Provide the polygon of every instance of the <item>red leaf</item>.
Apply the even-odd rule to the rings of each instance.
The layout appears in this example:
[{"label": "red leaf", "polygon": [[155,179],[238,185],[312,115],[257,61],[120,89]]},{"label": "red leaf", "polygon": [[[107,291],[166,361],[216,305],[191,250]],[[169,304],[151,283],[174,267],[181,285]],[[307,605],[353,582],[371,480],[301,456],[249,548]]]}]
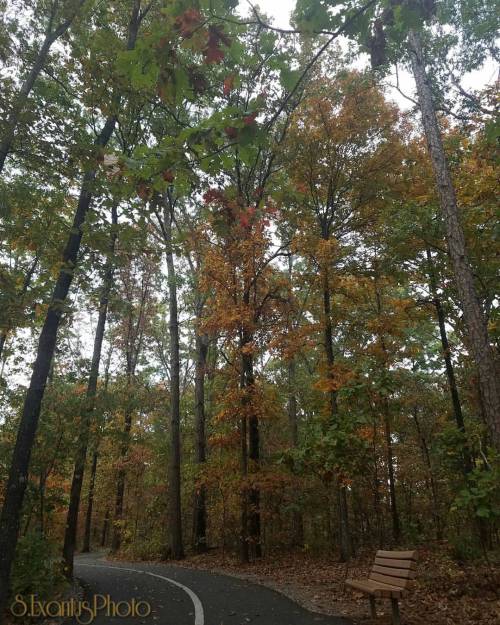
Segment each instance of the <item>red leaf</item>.
[{"label": "red leaf", "polygon": [[208,28],[208,38],[207,45],[204,52],[206,63],[218,63],[224,59],[224,53],[220,48],[220,44],[222,43],[227,46],[231,45],[231,41],[220,26],[213,25]]},{"label": "red leaf", "polygon": [[223,88],[223,93],[225,96],[229,95],[234,85],[234,75],[230,75],[225,78]]},{"label": "red leaf", "polygon": [[206,48],[205,55],[205,59],[207,64],[216,64],[220,62],[224,59],[224,55],[223,51],[219,48],[215,46],[211,46]]},{"label": "red leaf", "polygon": [[254,112],[244,117],[243,120],[244,124],[248,126],[255,124],[255,121],[257,114],[258,113]]},{"label": "red leaf", "polygon": [[200,13],[197,9],[192,8],[187,10],[176,18],[175,27],[179,30],[181,35],[186,38],[191,37],[196,28],[200,25],[202,21],[202,17]]}]

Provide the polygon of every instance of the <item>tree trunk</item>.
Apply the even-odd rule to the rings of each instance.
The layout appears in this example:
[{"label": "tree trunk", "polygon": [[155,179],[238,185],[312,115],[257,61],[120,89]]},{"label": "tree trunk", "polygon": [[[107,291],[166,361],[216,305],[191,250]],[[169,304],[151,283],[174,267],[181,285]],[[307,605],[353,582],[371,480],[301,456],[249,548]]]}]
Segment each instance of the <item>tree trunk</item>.
[{"label": "tree trunk", "polygon": [[73,562],[77,535],[79,507],[87,454],[91,421],[94,412],[101,355],[106,323],[110,293],[113,279],[114,255],[117,236],[117,208],[115,204],[112,208],[111,235],[109,254],[106,265],[99,305],[99,313],[94,340],[93,353],[86,394],[86,405],[81,417],[77,443],[75,462],[70,492],[70,497],[67,515],[63,551],[63,556],[66,576],[71,580],[73,573]]},{"label": "tree trunk", "polygon": [[0,332],[0,358],[1,358],[6,341],[7,337],[7,330],[4,330]]},{"label": "tree trunk", "polygon": [[[290,430],[291,447],[297,448],[299,443],[298,428],[298,417],[296,387],[296,358],[292,356],[288,363],[287,379],[288,393],[287,411]],[[292,544],[295,546],[303,546],[304,540],[304,530],[302,513],[298,509],[293,511],[292,516]],[[288,273],[290,284],[292,284],[293,264],[293,256],[290,252],[288,259]],[[291,331],[293,327],[293,322],[289,324],[288,330]]]},{"label": "tree trunk", "polygon": [[[248,330],[243,328],[241,332],[241,339],[240,343],[242,375],[241,379],[242,389],[245,393],[243,411],[249,414],[246,426],[248,430],[248,454],[247,471],[254,472],[258,471],[260,462],[260,441],[258,417],[254,413],[253,408],[255,383],[253,358],[252,354],[245,351],[245,347],[251,345],[254,336]],[[261,557],[262,553],[261,536],[260,493],[259,488],[252,486],[246,494],[248,522],[248,547],[253,557]],[[247,308],[250,304],[250,289],[246,285],[243,296],[243,302]]]},{"label": "tree trunk", "polygon": [[451,177],[433,101],[432,93],[425,68],[420,33],[410,30],[409,37],[409,44],[413,75],[415,79],[425,134],[435,176],[441,210],[445,225],[447,242],[457,289],[462,306],[465,324],[473,357],[478,370],[479,386],[485,416],[493,444],[500,450],[500,378],[497,361],[490,345],[486,319],[476,292],[472,270],[469,262],[463,230],[460,221],[455,191]]},{"label": "tree trunk", "polygon": [[[206,461],[205,404],[205,383],[208,348],[208,336],[197,334],[196,339],[196,360],[195,383],[195,408],[196,430],[195,460],[201,470]],[[201,553],[207,551],[207,538],[206,534],[207,526],[206,497],[206,487],[202,483],[196,490],[194,496],[193,541],[194,549],[196,553]]]},{"label": "tree trunk", "polygon": [[[299,440],[298,433],[297,397],[295,392],[296,384],[296,362],[292,356],[288,364],[288,398],[287,409],[290,431],[291,445],[297,449]],[[303,517],[301,511],[297,509],[292,512],[292,531],[293,533],[292,542],[294,546],[303,546],[304,542],[304,530]]]},{"label": "tree trunk", "polygon": [[[258,558],[262,556],[261,531],[260,494],[260,489],[254,486],[249,490],[249,531],[250,545],[254,557]],[[256,472],[259,468],[260,458],[260,444],[259,425],[258,418],[253,414],[249,419],[249,459],[252,464],[252,470]],[[252,380],[251,384],[253,387],[253,365],[252,368]]]},{"label": "tree trunk", "polygon": [[82,553],[86,553],[90,552],[90,547],[91,529],[94,497],[96,473],[98,460],[98,451],[95,450],[92,457],[91,473],[90,478],[85,524],[84,538],[83,542]]},{"label": "tree trunk", "polygon": [[122,536],[122,528],[125,485],[126,473],[124,465],[128,452],[130,444],[130,435],[132,424],[132,382],[134,370],[130,364],[132,359],[127,358],[127,376],[126,399],[126,405],[124,415],[124,426],[122,442],[120,450],[120,465],[117,477],[117,487],[115,501],[115,506],[113,532],[111,544],[111,549],[112,553],[116,553],[120,549]]},{"label": "tree trunk", "polygon": [[66,20],[59,25],[56,29],[52,30],[52,23],[55,16],[51,16],[46,35],[29,73],[22,85],[18,95],[7,120],[3,136],[0,141],[0,174],[2,171],[8,154],[9,154],[15,135],[15,131],[19,121],[19,117],[23,110],[27,99],[32,89],[35,82],[43,68],[46,62],[48,54],[53,43],[67,31],[81,6],[84,4],[85,0],[80,0],[75,9]]},{"label": "tree trunk", "polygon": [[[429,270],[429,285],[433,303],[435,307],[440,332],[440,336],[446,373],[451,397],[453,412],[458,429],[465,437],[466,433],[460,399],[457,386],[453,364],[451,357],[451,351],[447,335],[445,313],[437,291],[437,284],[431,252],[427,246],[426,253]],[[473,465],[466,439],[464,442],[465,446],[463,450],[464,472],[469,473],[472,469]]]},{"label": "tree trunk", "polygon": [[242,416],[240,423],[240,459],[242,483],[240,494],[240,535],[239,539],[240,553],[240,561],[243,563],[248,563],[250,558],[249,546],[248,523],[248,492],[246,483],[248,474],[248,453],[247,430],[247,416]]},{"label": "tree trunk", "polygon": [[[401,535],[399,515],[397,508],[397,504],[395,484],[394,463],[392,444],[391,419],[389,402],[386,396],[383,396],[381,400],[381,410],[383,418],[384,429],[386,450],[386,459],[389,488],[389,494],[393,541],[397,545],[400,541]],[[383,361],[378,364],[384,376],[388,370],[387,360],[388,356],[384,334],[379,337],[383,355]],[[377,284],[377,274],[375,274],[375,290],[377,310],[378,317],[382,317],[382,302],[380,293]]]},{"label": "tree trunk", "polygon": [[173,251],[172,226],[173,218],[173,204],[167,190],[164,195],[164,229],[166,252],[169,302],[170,369],[170,403],[171,443],[169,470],[169,523],[171,556],[175,559],[182,559],[184,555],[182,528],[181,487],[181,450],[180,427],[180,359],[176,272]]},{"label": "tree trunk", "polygon": [[109,505],[106,509],[103,525],[101,539],[101,547],[105,547],[108,534],[110,519],[110,512]]},{"label": "tree trunk", "polygon": [[[262,557],[261,537],[260,500],[260,493],[259,489],[253,486],[248,490],[248,534],[250,551],[253,557]],[[260,445],[259,426],[258,419],[255,415],[251,414],[248,419],[248,450],[249,468],[251,472],[257,471],[259,467],[260,457]],[[251,354],[243,354],[242,359],[242,364],[244,375],[244,387],[247,393],[253,396],[254,381],[253,362],[253,358]],[[248,341],[244,339],[244,345],[252,340],[247,336]],[[251,406],[252,398],[248,396],[248,402]]]},{"label": "tree trunk", "polygon": [[441,517],[439,511],[439,500],[436,482],[434,476],[430,455],[426,439],[421,429],[418,417],[418,409],[415,405],[413,412],[413,416],[421,446],[423,457],[428,470],[432,500],[432,514],[433,514],[437,540],[439,541],[443,538]]},{"label": "tree trunk", "polygon": [[387,399],[383,399],[384,411],[384,427],[386,447],[386,456],[388,475],[390,499],[390,505],[392,524],[393,541],[396,545],[400,543],[401,536],[399,516],[397,508],[396,492],[395,487],[394,463],[392,447],[392,437],[390,423],[389,405]]},{"label": "tree trunk", "polygon": [[[337,498],[339,518],[340,550],[340,558],[343,563],[350,559],[352,552],[352,547],[349,524],[348,511],[348,505],[346,488],[336,476],[335,484]],[[328,273],[325,268],[323,282],[323,301],[324,323],[324,345],[328,369],[328,374],[331,378],[335,361],[333,347],[333,331],[331,317],[331,300],[329,286]],[[337,418],[338,412],[337,393],[334,389],[329,392],[330,410],[330,415],[333,423]]]}]

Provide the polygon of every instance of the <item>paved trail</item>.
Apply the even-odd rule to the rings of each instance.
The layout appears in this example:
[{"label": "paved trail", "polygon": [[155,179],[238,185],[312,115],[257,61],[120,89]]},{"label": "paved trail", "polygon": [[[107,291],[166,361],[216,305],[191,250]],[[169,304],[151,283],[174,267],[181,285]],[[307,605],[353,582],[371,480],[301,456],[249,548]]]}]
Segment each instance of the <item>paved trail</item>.
[{"label": "paved trail", "polygon": [[75,574],[84,584],[87,600],[91,600],[96,595],[110,595],[113,602],[136,600],[149,602],[153,611],[148,617],[124,618],[106,616],[102,611],[94,621],[93,625],[285,625],[350,625],[349,621],[343,618],[321,616],[309,612],[278,593],[264,587],[233,578],[204,571],[184,568],[166,564],[120,563],[109,562],[91,555],[77,557],[75,563]]}]

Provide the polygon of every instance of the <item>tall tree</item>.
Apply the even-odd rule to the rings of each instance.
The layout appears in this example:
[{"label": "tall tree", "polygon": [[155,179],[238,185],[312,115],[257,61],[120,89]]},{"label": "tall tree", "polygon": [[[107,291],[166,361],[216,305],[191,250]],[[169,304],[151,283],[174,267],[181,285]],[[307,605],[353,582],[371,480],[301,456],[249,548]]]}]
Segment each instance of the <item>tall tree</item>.
[{"label": "tall tree", "polygon": [[153,280],[155,275],[154,264],[155,260],[150,250],[146,248],[141,255],[137,255],[130,251],[127,254],[126,266],[122,268],[120,274],[123,292],[123,302],[126,307],[126,312],[122,320],[120,341],[125,362],[125,381],[123,415],[123,429],[120,436],[119,461],[116,482],[114,519],[111,549],[114,554],[120,549],[124,532],[124,517],[125,491],[127,475],[127,461],[129,457],[133,420],[137,405],[135,398],[136,386],[136,371],[143,348],[147,326],[151,317]]},{"label": "tall tree", "polygon": [[421,34],[415,30],[410,30],[408,38],[410,48],[412,69],[416,84],[424,129],[431,158],[440,202],[440,206],[445,225],[447,242],[457,288],[463,311],[472,353],[478,370],[480,391],[483,409],[493,444],[500,450],[500,373],[497,359],[491,346],[486,317],[478,296],[467,249],[453,182],[451,176],[447,157],[444,148],[431,88],[425,66]]},{"label": "tall tree", "polygon": [[[388,106],[372,81],[361,74],[351,73],[331,82],[322,78],[310,84],[305,98],[294,117],[288,143],[290,172],[296,192],[295,203],[305,224],[313,223],[316,239],[313,243],[309,233],[305,235],[307,250],[319,272],[317,289],[321,292],[323,338],[326,378],[324,388],[328,390],[329,416],[332,424],[340,421],[336,375],[334,314],[332,308],[332,285],[336,272],[335,261],[339,242],[369,222],[367,208],[375,202],[389,163],[396,164],[397,154],[396,112]],[[338,480],[337,494],[339,510],[341,558],[347,561],[351,554],[351,540],[349,536],[346,486]],[[301,221],[294,217],[296,225]]]},{"label": "tall tree", "polygon": [[170,549],[173,559],[182,559],[184,555],[182,524],[181,479],[181,450],[180,427],[180,364],[179,327],[177,293],[177,280],[173,246],[173,226],[175,202],[171,192],[167,189],[163,195],[163,218],[162,229],[164,234],[167,269],[169,308],[169,335],[170,345],[169,349],[170,371],[170,453],[169,476],[169,519]]}]

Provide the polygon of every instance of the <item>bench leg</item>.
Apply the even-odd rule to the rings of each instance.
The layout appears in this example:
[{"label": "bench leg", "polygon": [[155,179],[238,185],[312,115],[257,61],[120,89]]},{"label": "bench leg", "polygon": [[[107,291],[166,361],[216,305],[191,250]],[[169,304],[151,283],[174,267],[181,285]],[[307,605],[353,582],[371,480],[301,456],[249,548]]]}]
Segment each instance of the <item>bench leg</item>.
[{"label": "bench leg", "polygon": [[392,624],[395,625],[401,625],[401,624],[398,599],[394,598],[391,598],[392,610]]},{"label": "bench leg", "polygon": [[370,595],[369,598],[370,604],[370,608],[371,618],[375,619],[377,615],[376,614],[376,606],[375,597]]}]

